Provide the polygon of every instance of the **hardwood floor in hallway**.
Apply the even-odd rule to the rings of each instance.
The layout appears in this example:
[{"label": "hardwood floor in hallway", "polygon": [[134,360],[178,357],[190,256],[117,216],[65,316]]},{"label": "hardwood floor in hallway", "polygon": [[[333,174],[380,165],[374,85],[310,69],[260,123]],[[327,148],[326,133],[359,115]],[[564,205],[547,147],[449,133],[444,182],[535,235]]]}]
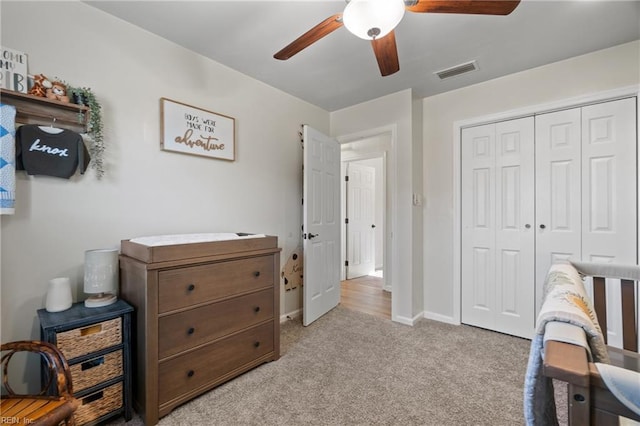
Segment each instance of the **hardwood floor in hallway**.
[{"label": "hardwood floor in hallway", "polygon": [[383,290],[383,279],[376,276],[364,276],[355,279],[347,280],[341,282],[341,298],[340,302],[343,307],[380,317],[386,319],[391,319],[391,293]]}]

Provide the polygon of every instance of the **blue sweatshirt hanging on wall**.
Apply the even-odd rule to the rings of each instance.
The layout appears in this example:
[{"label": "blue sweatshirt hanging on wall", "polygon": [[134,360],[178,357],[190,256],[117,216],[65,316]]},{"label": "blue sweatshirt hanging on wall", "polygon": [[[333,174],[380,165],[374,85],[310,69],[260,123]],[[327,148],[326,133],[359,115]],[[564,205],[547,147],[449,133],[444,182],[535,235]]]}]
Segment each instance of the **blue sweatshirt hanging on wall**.
[{"label": "blue sweatshirt hanging on wall", "polygon": [[81,175],[85,172],[90,160],[90,156],[81,135],[70,130],[32,125],[23,125],[16,130],[16,170],[24,170],[30,175],[43,175],[59,177],[69,179],[79,168]]}]

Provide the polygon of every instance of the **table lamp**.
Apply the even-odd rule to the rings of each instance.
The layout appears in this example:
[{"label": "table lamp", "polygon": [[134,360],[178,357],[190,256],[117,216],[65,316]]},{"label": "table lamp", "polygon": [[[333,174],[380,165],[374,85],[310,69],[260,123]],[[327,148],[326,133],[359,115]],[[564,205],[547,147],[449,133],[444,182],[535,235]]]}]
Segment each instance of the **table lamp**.
[{"label": "table lamp", "polygon": [[118,249],[97,249],[85,251],[85,258],[84,287],[84,292],[91,295],[85,301],[85,306],[89,308],[106,306],[115,303],[117,299],[116,293],[117,291],[119,274],[118,261]]}]

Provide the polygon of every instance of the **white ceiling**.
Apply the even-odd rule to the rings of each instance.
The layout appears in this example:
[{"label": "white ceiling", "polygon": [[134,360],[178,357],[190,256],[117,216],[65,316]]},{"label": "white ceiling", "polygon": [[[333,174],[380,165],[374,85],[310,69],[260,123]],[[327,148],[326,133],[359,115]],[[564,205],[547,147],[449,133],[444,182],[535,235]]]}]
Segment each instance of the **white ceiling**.
[{"label": "white ceiling", "polygon": [[[238,71],[327,110],[332,111],[412,87],[415,97],[425,97],[605,48],[640,39],[640,1],[587,0],[577,1],[523,0],[513,13],[507,16],[497,16],[407,13],[395,31],[399,55],[400,71],[388,77],[381,77],[370,43],[351,34],[343,26],[285,62],[274,59],[273,54],[330,15],[342,12],[346,3],[342,0],[322,1],[241,1],[89,1],[89,4]],[[442,81],[433,72],[473,60],[477,60],[478,70]]]}]

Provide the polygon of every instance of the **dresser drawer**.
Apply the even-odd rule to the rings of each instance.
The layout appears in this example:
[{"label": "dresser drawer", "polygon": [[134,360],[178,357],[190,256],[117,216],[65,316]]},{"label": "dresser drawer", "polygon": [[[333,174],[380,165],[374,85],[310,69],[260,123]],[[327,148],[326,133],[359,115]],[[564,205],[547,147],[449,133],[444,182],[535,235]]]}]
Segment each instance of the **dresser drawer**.
[{"label": "dresser drawer", "polygon": [[165,361],[161,361],[159,365],[159,378],[158,383],[159,403],[162,404],[179,397],[183,394],[214,382],[221,377],[246,364],[273,351],[274,337],[274,323],[269,322],[178,357]]},{"label": "dresser drawer", "polygon": [[241,293],[274,285],[274,265],[273,256],[257,257],[195,266],[163,271],[159,272],[159,312],[161,313]]},{"label": "dresser drawer", "polygon": [[273,307],[274,301],[273,288],[228,300],[219,302],[160,318],[158,331],[159,339],[159,358],[161,359],[234,332],[273,318]]},{"label": "dresser drawer", "polygon": [[123,375],[123,351],[120,350],[96,357],[80,363],[76,364],[70,366],[73,387],[75,392],[79,392],[83,390],[99,384],[108,380],[119,377]]},{"label": "dresser drawer", "polygon": [[67,360],[68,360],[117,345],[122,342],[122,330],[121,317],[113,319],[59,333],[56,334],[56,344]]},{"label": "dresser drawer", "polygon": [[76,424],[82,425],[120,408],[123,406],[123,386],[122,382],[118,382],[113,385],[83,397],[77,397],[80,401],[80,405],[74,413]]}]

